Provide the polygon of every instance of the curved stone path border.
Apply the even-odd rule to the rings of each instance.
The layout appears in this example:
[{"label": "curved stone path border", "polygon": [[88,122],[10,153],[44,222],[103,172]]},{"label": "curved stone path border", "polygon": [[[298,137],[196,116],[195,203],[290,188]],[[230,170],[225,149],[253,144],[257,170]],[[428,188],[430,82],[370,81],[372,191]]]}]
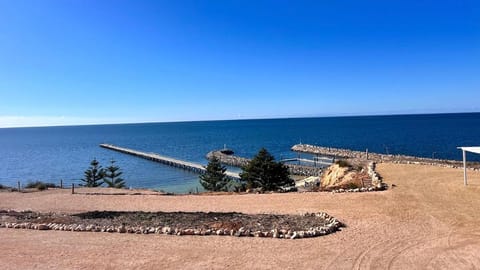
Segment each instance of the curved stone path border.
[{"label": "curved stone path border", "polygon": [[231,229],[220,229],[216,230],[212,229],[181,228],[165,227],[131,226],[126,226],[122,225],[118,226],[100,226],[93,224],[72,224],[50,223],[43,223],[25,222],[21,223],[5,222],[0,222],[0,228],[26,229],[37,230],[54,230],[80,232],[96,232],[119,233],[142,234],[160,234],[181,236],[185,235],[206,236],[210,235],[225,236],[250,237],[266,237],[284,239],[295,239],[315,237],[321,236],[336,232],[343,224],[335,218],[324,212],[307,213],[302,216],[319,217],[325,219],[325,225],[309,228],[305,230],[299,230],[295,231],[289,230],[281,230],[275,229],[267,231],[252,231],[242,227],[237,230]]}]

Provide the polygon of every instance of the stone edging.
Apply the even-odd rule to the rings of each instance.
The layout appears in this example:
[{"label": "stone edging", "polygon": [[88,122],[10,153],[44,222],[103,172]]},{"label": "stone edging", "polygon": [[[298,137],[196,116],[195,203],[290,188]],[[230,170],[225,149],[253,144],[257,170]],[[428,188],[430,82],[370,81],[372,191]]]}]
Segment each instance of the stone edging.
[{"label": "stone edging", "polygon": [[249,237],[266,237],[273,238],[294,239],[316,237],[326,235],[337,231],[343,224],[335,218],[324,212],[307,213],[302,216],[314,216],[323,218],[326,222],[326,225],[312,228],[303,231],[281,230],[276,229],[268,231],[251,231],[242,227],[238,230],[222,229],[215,230],[211,229],[182,228],[162,227],[134,226],[99,226],[92,224],[87,225],[83,224],[37,223],[26,222],[24,223],[12,223],[6,222],[0,223],[0,228],[26,229],[37,230],[54,230],[80,232],[98,232],[119,233],[142,234],[154,234],[177,235],[177,236],[188,235],[204,236],[211,235],[226,236]]}]

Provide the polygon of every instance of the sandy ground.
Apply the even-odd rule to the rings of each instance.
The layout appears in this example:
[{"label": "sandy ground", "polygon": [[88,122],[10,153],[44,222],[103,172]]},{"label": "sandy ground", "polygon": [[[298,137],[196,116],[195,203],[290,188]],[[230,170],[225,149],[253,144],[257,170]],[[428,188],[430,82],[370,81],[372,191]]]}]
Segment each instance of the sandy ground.
[{"label": "sandy ground", "polygon": [[246,213],[297,213],[325,211],[348,225],[341,232],[318,238],[294,240],[255,238],[141,235],[0,229],[0,260],[3,269],[133,269],[159,269],[164,268],[187,269],[218,269],[222,268],[249,269],[474,269],[480,267],[480,172],[470,172],[470,186],[463,187],[463,170],[417,165],[379,164],[378,170],[388,183],[397,186],[385,192],[336,194],[322,193],[246,195],[183,196],[133,195],[71,195],[68,190],[55,190],[25,194],[0,192],[0,209],[72,212],[92,210],[197,211],[238,211]]}]

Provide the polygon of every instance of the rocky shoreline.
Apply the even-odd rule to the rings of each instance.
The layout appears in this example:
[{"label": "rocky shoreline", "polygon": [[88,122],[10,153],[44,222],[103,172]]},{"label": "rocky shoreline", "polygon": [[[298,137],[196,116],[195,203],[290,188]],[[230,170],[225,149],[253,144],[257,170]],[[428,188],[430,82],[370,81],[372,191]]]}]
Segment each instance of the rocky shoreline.
[{"label": "rocky shoreline", "polygon": [[[110,215],[117,217],[125,215],[125,212],[90,212],[84,214],[90,218],[83,219],[76,215],[69,215],[50,213],[44,214],[27,211],[21,212],[9,210],[0,211],[0,228],[26,229],[37,230],[51,230],[81,232],[97,232],[143,234],[160,234],[181,236],[185,235],[206,236],[210,235],[246,237],[266,237],[284,239],[296,239],[323,236],[337,231],[343,224],[336,219],[323,212],[315,213],[307,213],[303,215],[248,215],[237,213],[186,213],[193,216],[196,223],[200,220],[201,224],[182,224],[170,225],[150,224],[137,220],[120,219],[125,222],[118,224]],[[269,220],[280,220],[279,224],[274,223],[268,224],[264,227],[252,226],[255,222],[259,224]],[[182,221],[181,212],[166,213],[170,219],[178,217]],[[146,212],[134,212],[142,216]],[[265,228],[277,224],[272,228]],[[101,216],[96,219],[97,214]]]}]

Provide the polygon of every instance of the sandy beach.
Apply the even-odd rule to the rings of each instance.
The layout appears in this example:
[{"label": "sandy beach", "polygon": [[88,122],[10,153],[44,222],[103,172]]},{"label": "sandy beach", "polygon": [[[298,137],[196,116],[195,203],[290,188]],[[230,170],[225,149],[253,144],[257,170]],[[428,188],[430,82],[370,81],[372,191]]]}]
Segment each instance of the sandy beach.
[{"label": "sandy beach", "polygon": [[[75,232],[0,229],[0,260],[3,269],[158,269],[165,268],[188,269],[220,269],[224,268],[241,269],[249,268],[254,269],[476,269],[480,264],[480,210],[480,172],[469,172],[469,186],[463,186],[463,170],[457,169],[420,165],[378,164],[378,170],[387,184],[396,186],[387,191],[370,193],[299,193],[277,194],[160,196],[152,194],[140,195],[71,195],[69,190],[51,190],[42,192],[24,193],[0,192],[0,209],[27,210],[72,213],[94,210],[192,211],[236,211],[246,213],[273,213],[296,214],[325,211],[346,224],[342,231],[322,237],[294,240],[209,236],[205,237],[191,236],[141,235]],[[79,193],[88,192],[80,188]]]}]

